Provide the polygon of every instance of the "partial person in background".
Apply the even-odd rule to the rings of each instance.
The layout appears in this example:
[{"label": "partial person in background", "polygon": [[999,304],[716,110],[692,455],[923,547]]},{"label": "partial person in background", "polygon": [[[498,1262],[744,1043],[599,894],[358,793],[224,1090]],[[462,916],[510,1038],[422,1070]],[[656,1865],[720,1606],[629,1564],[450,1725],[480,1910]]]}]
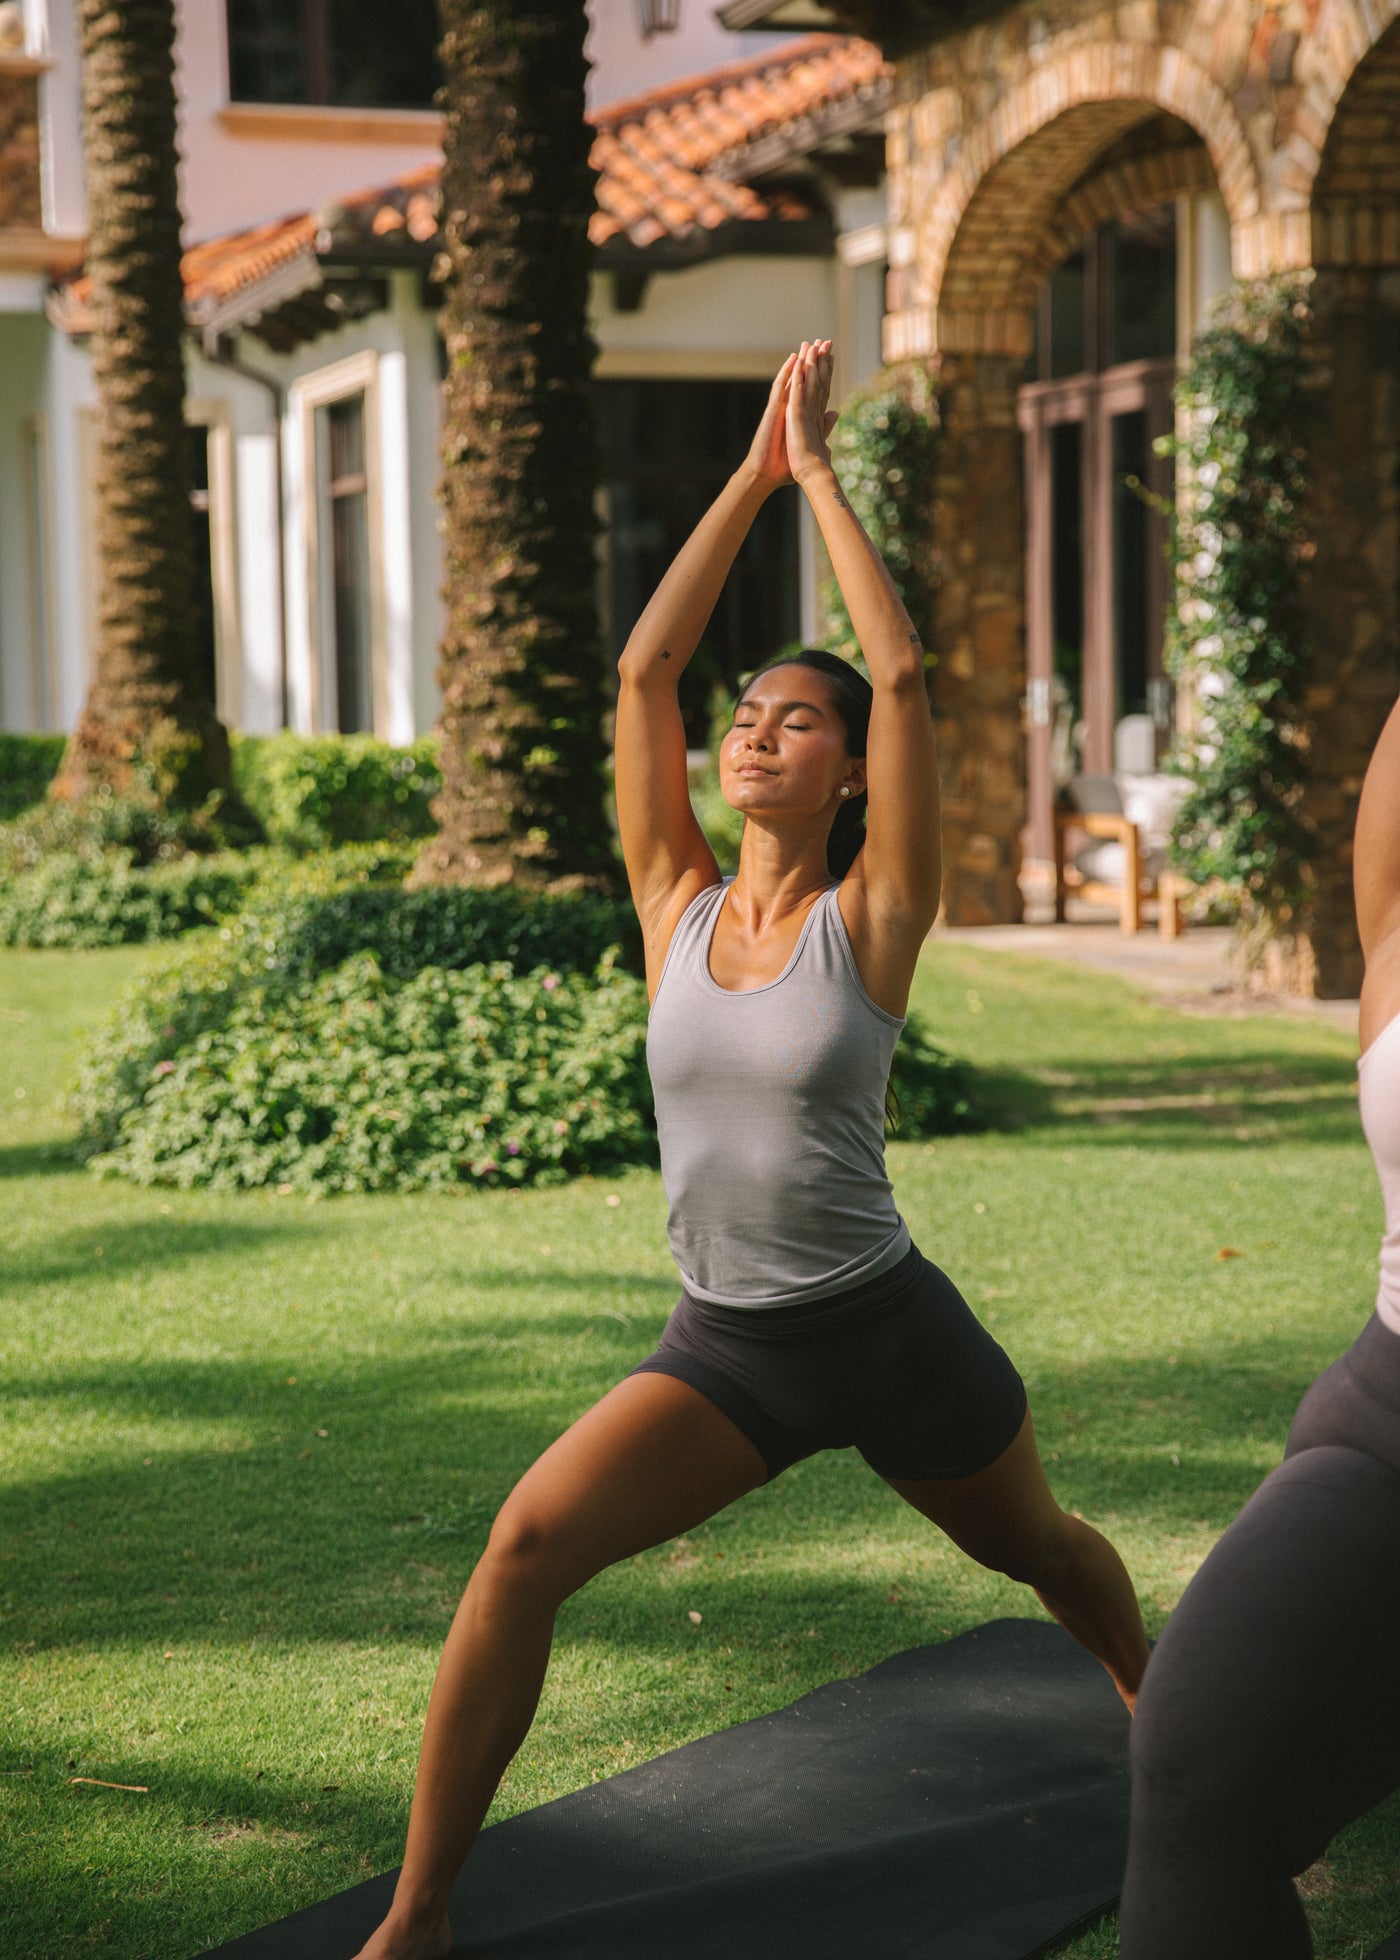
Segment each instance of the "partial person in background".
[{"label": "partial person in background", "polygon": [[1282,1465],[1268,1477],[1200,1567],[1153,1653],[1133,1727],[1132,1822],[1120,1921],[1120,1960],[1305,1960],[1314,1947],[1293,1878],[1321,1855],[1337,1832],[1400,1786],[1400,1091],[1400,706],[1396,703],[1371,761],[1360,802],[1354,859],[1357,914],[1366,964],[1360,1011],[1360,1109],[1382,1185],[1386,1217],[1376,1309],[1350,1349],[1309,1388],[1295,1416]]}]

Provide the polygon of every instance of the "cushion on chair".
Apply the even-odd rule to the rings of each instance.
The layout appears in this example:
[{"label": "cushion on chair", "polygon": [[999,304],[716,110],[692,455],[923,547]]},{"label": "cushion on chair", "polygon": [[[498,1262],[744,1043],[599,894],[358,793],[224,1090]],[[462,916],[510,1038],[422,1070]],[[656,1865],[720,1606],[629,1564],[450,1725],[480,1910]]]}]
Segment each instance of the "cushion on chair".
[{"label": "cushion on chair", "polygon": [[1145,846],[1164,848],[1168,842],[1175,819],[1189,788],[1186,778],[1161,772],[1139,775],[1119,774],[1113,779],[1120,796],[1123,811],[1134,823]]},{"label": "cushion on chair", "polygon": [[[1075,854],[1073,862],[1082,877],[1089,881],[1122,887],[1125,877],[1126,848],[1119,842],[1105,839],[1093,841]],[[1164,848],[1150,846],[1140,851],[1139,860],[1140,875],[1155,881],[1166,867],[1167,860]]]}]

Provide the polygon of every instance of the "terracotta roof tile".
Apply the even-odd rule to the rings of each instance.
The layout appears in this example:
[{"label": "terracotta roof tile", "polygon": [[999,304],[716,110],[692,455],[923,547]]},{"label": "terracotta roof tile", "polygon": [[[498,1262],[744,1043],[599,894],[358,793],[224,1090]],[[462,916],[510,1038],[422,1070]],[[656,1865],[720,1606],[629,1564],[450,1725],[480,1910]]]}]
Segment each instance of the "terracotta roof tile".
[{"label": "terracotta roof tile", "polygon": [[[792,188],[766,192],[742,180],[752,152],[755,170],[771,170],[784,154],[807,150],[828,131],[858,127],[879,115],[888,100],[891,72],[874,45],[854,37],[815,33],[767,52],[595,110],[592,161],[599,174],[589,237],[597,246],[622,238],[637,250],[737,221],[800,222],[814,213]],[[295,284],[303,260],[309,282],[319,259],[334,258],[337,244],[375,241],[387,249],[429,246],[439,233],[439,166],[435,163],[315,213],[286,217],[194,246],[182,258],[187,307],[196,321],[207,320],[249,288],[282,278]],[[91,282],[81,277],[64,288],[55,313],[72,332],[90,329]]]}]

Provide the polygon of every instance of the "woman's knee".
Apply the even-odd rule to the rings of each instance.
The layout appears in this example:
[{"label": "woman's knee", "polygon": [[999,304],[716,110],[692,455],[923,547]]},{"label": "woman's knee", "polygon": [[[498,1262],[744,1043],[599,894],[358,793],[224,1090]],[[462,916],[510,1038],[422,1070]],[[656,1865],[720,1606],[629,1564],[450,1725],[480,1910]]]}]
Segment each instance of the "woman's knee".
[{"label": "woman's knee", "polygon": [[474,1582],[491,1588],[546,1596],[560,1602],[592,1576],[577,1533],[566,1516],[532,1502],[509,1499],[492,1525],[485,1551],[474,1575]]}]

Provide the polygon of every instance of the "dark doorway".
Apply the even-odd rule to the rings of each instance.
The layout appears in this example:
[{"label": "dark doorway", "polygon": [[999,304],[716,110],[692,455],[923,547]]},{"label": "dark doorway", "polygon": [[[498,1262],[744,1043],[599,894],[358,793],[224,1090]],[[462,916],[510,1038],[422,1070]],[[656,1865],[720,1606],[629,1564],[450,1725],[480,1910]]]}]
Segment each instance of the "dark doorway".
[{"label": "dark doorway", "polygon": [[[745,454],[769,393],[763,381],[602,380],[596,384],[607,522],[604,605],[605,626],[612,652],[616,656],[677,551]],[[788,489],[769,498],[751,529],[681,686],[681,703],[691,746],[705,745],[714,694],[734,691],[740,676],[797,639],[800,631],[798,496]]]}]

